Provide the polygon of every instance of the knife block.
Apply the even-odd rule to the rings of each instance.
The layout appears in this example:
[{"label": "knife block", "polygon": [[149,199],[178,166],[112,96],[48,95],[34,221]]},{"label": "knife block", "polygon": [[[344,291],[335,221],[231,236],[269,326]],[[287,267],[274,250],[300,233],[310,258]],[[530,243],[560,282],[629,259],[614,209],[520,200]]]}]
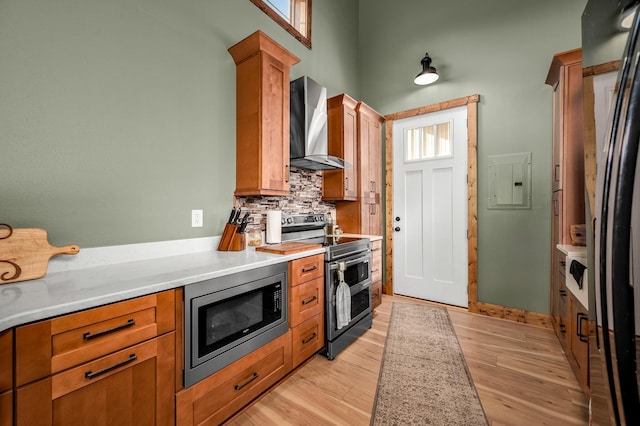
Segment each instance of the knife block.
[{"label": "knife block", "polygon": [[226,223],[225,227],[218,246],[218,251],[240,251],[245,250],[246,246],[246,239],[244,233],[240,234],[238,231],[240,227],[238,225]]}]

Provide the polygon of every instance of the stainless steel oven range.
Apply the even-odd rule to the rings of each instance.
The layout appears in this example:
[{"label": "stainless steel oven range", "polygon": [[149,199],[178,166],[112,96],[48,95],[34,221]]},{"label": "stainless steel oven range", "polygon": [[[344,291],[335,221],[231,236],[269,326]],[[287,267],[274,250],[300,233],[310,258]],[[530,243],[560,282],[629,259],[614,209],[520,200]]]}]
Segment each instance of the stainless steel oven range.
[{"label": "stainless steel oven range", "polygon": [[[325,353],[328,359],[333,360],[335,356],[372,326],[372,320],[373,316],[371,302],[372,283],[371,276],[371,257],[370,240],[365,238],[352,238],[337,236],[325,235],[326,217],[322,214],[313,214],[309,215],[285,216],[282,220],[282,241],[300,241],[321,243],[327,248],[325,256]],[[350,300],[349,304],[350,314],[347,324],[339,327],[337,310],[341,309],[342,298],[336,297],[340,281],[338,269],[343,269],[342,274],[343,279],[349,290]]]}]

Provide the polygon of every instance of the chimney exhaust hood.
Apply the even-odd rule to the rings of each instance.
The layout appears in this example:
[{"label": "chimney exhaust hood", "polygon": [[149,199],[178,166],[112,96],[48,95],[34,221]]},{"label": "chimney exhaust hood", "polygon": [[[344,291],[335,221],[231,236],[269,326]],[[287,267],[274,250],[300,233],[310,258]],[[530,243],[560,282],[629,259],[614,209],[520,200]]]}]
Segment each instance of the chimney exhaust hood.
[{"label": "chimney exhaust hood", "polygon": [[304,76],[290,82],[290,165],[301,168],[315,170],[322,170],[343,169],[347,165],[343,159],[328,155],[327,110],[327,101],[326,88],[322,86],[307,76]]}]

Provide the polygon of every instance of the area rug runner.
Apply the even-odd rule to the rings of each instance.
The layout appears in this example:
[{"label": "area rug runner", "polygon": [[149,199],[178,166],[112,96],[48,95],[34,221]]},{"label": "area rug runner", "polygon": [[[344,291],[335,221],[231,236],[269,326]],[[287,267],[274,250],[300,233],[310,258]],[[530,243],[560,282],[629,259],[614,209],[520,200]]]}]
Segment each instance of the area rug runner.
[{"label": "area rug runner", "polygon": [[432,306],[394,302],[385,346],[371,423],[373,425],[488,425],[487,420],[446,309]]}]

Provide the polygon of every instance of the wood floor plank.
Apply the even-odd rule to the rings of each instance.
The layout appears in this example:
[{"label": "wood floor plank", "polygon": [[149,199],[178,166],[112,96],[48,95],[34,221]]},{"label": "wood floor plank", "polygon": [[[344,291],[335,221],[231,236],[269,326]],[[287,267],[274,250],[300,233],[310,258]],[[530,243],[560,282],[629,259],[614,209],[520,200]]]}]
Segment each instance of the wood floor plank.
[{"label": "wood floor plank", "polygon": [[[550,329],[469,313],[460,308],[447,307],[471,374],[491,426],[542,425],[587,425],[587,401],[579,386],[557,339]],[[382,304],[377,307],[372,328],[332,361],[318,355],[256,403],[228,423],[234,425],[268,426],[275,425],[368,425],[374,402],[379,372],[393,303],[431,303],[401,296],[383,295]]]}]

